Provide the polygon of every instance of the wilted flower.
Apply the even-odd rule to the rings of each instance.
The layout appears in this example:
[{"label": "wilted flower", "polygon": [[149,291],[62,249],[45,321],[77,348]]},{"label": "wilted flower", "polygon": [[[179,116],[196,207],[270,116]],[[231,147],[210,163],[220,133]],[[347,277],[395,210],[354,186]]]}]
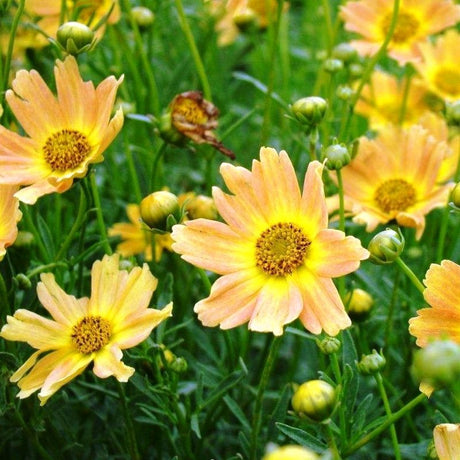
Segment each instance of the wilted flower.
[{"label": "wilted flower", "polygon": [[[127,366],[121,361],[122,350],[133,347],[147,338],[154,327],[172,314],[172,303],[160,310],[148,308],[152,295],[156,288],[157,281],[150,272],[147,265],[133,268],[130,273],[119,269],[119,255],[107,256],[93,264],[91,275],[91,297],[77,299],[63,291],[57,284],[53,275],[49,273],[41,275],[41,281],[37,287],[38,298],[54,319],[49,319],[24,309],[17,310],[13,316],[7,316],[7,324],[3,326],[0,336],[7,340],[25,342],[38,350],[11,376],[10,381],[17,382],[20,389],[18,397],[22,399],[39,390],[39,397],[42,406],[61,387],[83,372],[90,363],[94,362],[93,373],[100,378],[115,377],[121,382],[126,382],[134,372],[134,368]],[[47,354],[37,361],[43,353]]]}]

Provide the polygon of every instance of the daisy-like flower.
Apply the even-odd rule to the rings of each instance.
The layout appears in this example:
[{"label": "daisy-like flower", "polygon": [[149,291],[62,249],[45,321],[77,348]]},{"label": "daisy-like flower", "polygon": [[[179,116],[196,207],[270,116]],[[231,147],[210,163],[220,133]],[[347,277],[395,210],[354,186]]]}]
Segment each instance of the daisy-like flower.
[{"label": "daisy-like flower", "polygon": [[444,423],[434,427],[433,434],[435,447],[439,460],[457,460],[460,450],[460,424]]},{"label": "daisy-like flower", "polygon": [[398,124],[401,116],[402,106],[403,101],[405,101],[405,106],[404,117],[402,121],[403,126],[415,123],[429,108],[424,100],[427,93],[426,89],[419,81],[414,79],[410,82],[407,97],[405,97],[405,91],[407,83],[406,79],[399,80],[394,76],[383,71],[375,70],[371,77],[370,83],[364,86],[361,96],[355,107],[355,112],[368,118],[370,127],[377,130],[391,123]]},{"label": "daisy-like flower", "polygon": [[[402,65],[410,61],[412,62],[420,58],[419,44],[426,41],[427,37],[456,24],[460,19],[460,6],[454,4],[453,0],[401,0],[396,26],[391,40],[387,48],[388,54]],[[390,26],[393,12],[394,0],[359,0],[348,2],[340,8],[340,15],[345,24],[346,30],[360,34],[364,38],[350,42],[360,54],[367,55],[375,54],[384,41]]]},{"label": "daisy-like flower", "polygon": [[161,234],[157,233],[152,233],[148,227],[142,222],[139,205],[135,204],[128,204],[126,210],[130,223],[126,222],[115,223],[108,231],[109,236],[120,237],[123,241],[116,246],[116,251],[124,257],[128,257],[140,254],[143,254],[146,261],[151,261],[153,256],[152,251],[152,240],[154,241],[155,249],[155,261],[158,262],[161,258],[162,253],[164,249],[171,250],[172,241],[170,233]]},{"label": "daisy-like flower", "polygon": [[301,194],[293,166],[286,152],[277,153],[273,148],[261,148],[260,161],[254,160],[251,171],[224,162],[219,170],[232,195],[226,194],[217,187],[213,187],[213,195],[218,211],[227,223],[198,218],[173,227],[173,250],[182,255],[183,259],[199,267],[223,275],[213,285],[209,297],[198,302],[194,309],[204,326],[218,326],[226,330],[248,322],[250,330],[283,334],[283,326],[299,318],[304,326],[313,333],[318,334],[323,330],[331,336],[352,324],[331,278],[347,274],[359,268],[360,261],[368,257],[368,253],[355,237],[346,237],[343,232],[327,228],[328,221],[323,185],[321,177],[323,167],[317,160],[310,163],[306,174],[303,193]]},{"label": "daisy-like flower", "polygon": [[[136,267],[129,273],[125,270],[119,270],[119,255],[107,256],[102,261],[94,262],[91,273],[91,297],[78,299],[62,290],[56,282],[53,274],[42,274],[37,289],[38,299],[51,315],[52,319],[46,318],[25,309],[20,309],[12,316],[7,316],[7,324],[3,326],[0,336],[7,340],[26,342],[37,350],[27,360],[10,378],[10,382],[17,382],[20,389],[18,397],[22,399],[39,390],[38,396],[42,405],[61,387],[83,372],[90,363],[94,362],[93,371],[96,376],[103,378],[113,376],[121,382],[125,382],[131,377],[135,370],[121,362],[122,350],[133,347],[147,338],[154,327],[172,314],[172,303],[160,310],[148,308],[151,297],[157,285],[157,281],[150,272],[146,263],[142,268]],[[37,360],[44,352],[46,355]]]},{"label": "daisy-like flower", "polygon": [[111,118],[116,92],[123,78],[108,77],[95,88],[92,82],[84,82],[81,78],[76,60],[71,55],[63,61],[57,61],[55,69],[57,97],[54,96],[40,75],[35,71],[20,70],[13,81],[11,89],[6,92],[6,99],[11,109],[29,137],[22,136],[0,125],[0,184],[13,184],[26,186],[15,194],[19,200],[33,205],[40,196],[55,192],[62,193],[70,188],[74,179],[84,177],[91,163],[101,162],[103,158],[102,154],[122,128],[123,116],[121,109]]},{"label": "daisy-like flower", "polygon": [[456,53],[460,46],[460,34],[456,29],[452,29],[438,37],[435,43],[427,42],[419,45],[419,49],[423,60],[413,63],[427,86],[431,91],[443,99],[450,101],[455,101],[460,99],[460,70],[458,64],[458,56]]},{"label": "daisy-like flower", "polygon": [[18,189],[18,186],[0,185],[0,262],[5,255],[7,247],[14,243],[18,234],[17,223],[23,215],[19,209],[19,200],[13,196]]},{"label": "daisy-like flower", "polygon": [[384,224],[395,219],[400,226],[416,228],[416,238],[421,238],[425,225],[425,215],[435,208],[445,206],[452,184],[437,184],[441,164],[449,153],[449,148],[445,142],[439,141],[420,125],[413,125],[406,129],[390,125],[379,132],[378,138],[370,140],[364,137],[360,139],[357,156],[342,171],[346,208],[352,212],[354,222],[366,224],[367,231],[371,232],[380,224]]},{"label": "daisy-like flower", "polygon": [[460,311],[459,307],[460,291],[460,266],[454,262],[449,260],[443,260],[440,265],[432,263],[425,276],[424,283],[426,287],[424,291],[424,298],[431,308],[424,308],[417,311],[417,317],[409,319],[409,332],[416,337],[416,344],[421,347],[425,347],[431,340],[438,339],[448,339],[460,344],[460,331],[458,327],[460,323]]}]

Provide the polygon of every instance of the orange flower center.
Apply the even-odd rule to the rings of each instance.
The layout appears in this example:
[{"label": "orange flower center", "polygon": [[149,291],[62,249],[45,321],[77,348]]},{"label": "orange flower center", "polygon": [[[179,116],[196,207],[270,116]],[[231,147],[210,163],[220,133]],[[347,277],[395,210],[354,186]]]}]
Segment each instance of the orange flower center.
[{"label": "orange flower center", "polygon": [[[403,12],[398,15],[396,26],[392,38],[392,42],[400,44],[409,41],[409,39],[415,35],[419,27],[419,21],[410,13]],[[387,35],[391,22],[392,17],[392,13],[390,13],[384,17],[381,25],[381,29],[385,37]]]},{"label": "orange flower center", "polygon": [[72,341],[81,354],[87,354],[98,351],[108,343],[111,336],[111,327],[108,321],[99,316],[85,316],[81,321],[72,328]]},{"label": "orange flower center", "polygon": [[435,86],[445,93],[454,96],[458,96],[460,93],[460,72],[456,69],[443,69],[437,72],[434,80]]},{"label": "orange flower center", "polygon": [[85,135],[76,130],[64,129],[49,137],[43,147],[44,158],[53,171],[60,171],[62,172],[74,169],[80,165],[86,158],[91,151],[91,147]]},{"label": "orange flower center", "polygon": [[375,192],[374,199],[377,205],[383,212],[388,213],[395,211],[400,212],[405,210],[416,202],[416,192],[413,186],[406,181],[401,179],[391,179],[382,183]]},{"label": "orange flower center", "polygon": [[302,264],[307,254],[308,248],[311,243],[305,235],[300,227],[292,223],[277,223],[266,230],[258,237],[256,244],[256,265],[269,275],[282,276],[290,274]]},{"label": "orange flower center", "polygon": [[209,118],[207,113],[205,109],[194,99],[184,97],[178,102],[174,106],[173,111],[175,116],[179,115],[183,117],[185,121],[191,124],[198,125],[203,125],[207,123]]}]

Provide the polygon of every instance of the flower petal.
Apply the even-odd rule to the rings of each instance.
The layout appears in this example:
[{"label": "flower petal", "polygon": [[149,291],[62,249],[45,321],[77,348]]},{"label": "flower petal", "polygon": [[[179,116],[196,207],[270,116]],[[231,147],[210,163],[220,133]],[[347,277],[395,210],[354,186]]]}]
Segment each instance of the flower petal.
[{"label": "flower petal", "polygon": [[100,378],[106,378],[113,375],[119,382],[126,382],[134,374],[135,370],[134,368],[127,366],[121,362],[122,354],[121,350],[116,345],[112,345],[110,348],[106,347],[97,353],[94,359],[94,365],[93,370],[94,374]]}]

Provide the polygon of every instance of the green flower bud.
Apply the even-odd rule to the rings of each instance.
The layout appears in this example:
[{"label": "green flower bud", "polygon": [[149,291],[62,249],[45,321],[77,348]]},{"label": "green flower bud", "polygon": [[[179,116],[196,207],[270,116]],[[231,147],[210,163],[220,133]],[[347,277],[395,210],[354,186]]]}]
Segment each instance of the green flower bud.
[{"label": "green flower bud", "polygon": [[349,292],[345,295],[344,302],[350,317],[355,320],[361,320],[367,317],[374,303],[372,296],[367,292],[361,289],[357,288]]},{"label": "green flower bud", "polygon": [[309,448],[295,445],[287,445],[279,447],[272,450],[265,455],[261,460],[319,460],[320,458],[316,453]]},{"label": "green flower bud", "polygon": [[416,380],[426,383],[437,389],[452,386],[458,383],[460,376],[460,345],[450,340],[437,340],[430,343],[424,348],[419,350],[415,353],[412,368],[412,372]]},{"label": "green flower bud", "polygon": [[178,216],[180,209],[177,196],[167,191],[158,191],[149,195],[142,200],[140,204],[140,212],[142,220],[152,229],[167,230],[166,226],[168,218],[171,215],[178,218]]},{"label": "green flower bud", "polygon": [[203,195],[198,195],[188,200],[185,206],[185,209],[189,218],[194,219],[203,218],[211,220],[215,220],[218,218],[218,214],[216,206],[214,201],[211,197]]},{"label": "green flower bud", "polygon": [[143,30],[149,28],[153,23],[155,19],[154,13],[149,9],[145,7],[141,6],[136,6],[131,9],[131,13],[133,18],[137,24],[139,28]]},{"label": "green flower bud", "polygon": [[398,232],[388,228],[385,230],[380,232],[372,238],[368,246],[368,249],[370,253],[370,261],[376,264],[386,264],[394,262],[395,259],[400,256],[404,248],[405,241],[399,229]]},{"label": "green flower bud", "polygon": [[356,363],[359,372],[364,375],[372,375],[381,371],[385,367],[386,361],[382,354],[380,354],[374,349],[371,354],[367,355],[363,355],[360,361]]},{"label": "green flower bud", "polygon": [[16,239],[14,243],[15,248],[16,247],[27,247],[31,246],[34,241],[34,236],[31,232],[25,231],[19,231]]},{"label": "green flower bud", "polygon": [[312,128],[319,125],[322,121],[328,108],[328,104],[326,100],[320,97],[311,96],[299,99],[291,105],[291,111],[296,120],[297,120],[308,128]]},{"label": "green flower bud", "polygon": [[94,46],[96,41],[94,32],[87,26],[78,22],[72,21],[62,24],[57,30],[57,41],[61,46],[65,50],[70,54],[75,55],[89,51]]},{"label": "green flower bud", "polygon": [[458,208],[460,208],[460,182],[458,182],[455,186],[451,193],[451,199],[454,205]]},{"label": "green flower bud", "polygon": [[182,357],[176,357],[176,355],[171,363],[169,363],[169,368],[173,371],[177,373],[182,373],[186,371],[188,367],[187,361]]},{"label": "green flower bud", "polygon": [[351,159],[351,156],[347,148],[344,144],[332,144],[325,149],[322,154],[322,160],[327,159],[326,163],[326,167],[330,170],[336,170],[340,169],[350,163]]},{"label": "green flower bud", "polygon": [[336,89],[336,94],[338,98],[344,101],[350,101],[355,94],[356,93],[354,89],[347,85],[341,85]]},{"label": "green flower bud", "polygon": [[26,290],[31,288],[32,286],[32,284],[30,280],[25,274],[21,273],[19,273],[15,278],[18,284],[19,289]]},{"label": "green flower bud", "polygon": [[355,79],[361,77],[364,71],[364,70],[363,66],[359,63],[351,63],[348,68],[349,72],[351,77]]},{"label": "green flower bud", "polygon": [[324,68],[327,72],[332,73],[336,73],[343,69],[344,65],[343,61],[339,59],[329,58],[324,61]]},{"label": "green flower bud", "polygon": [[355,60],[358,56],[357,50],[348,43],[344,42],[337,45],[333,48],[332,53],[332,57],[340,60],[344,62],[344,63],[348,63]]},{"label": "green flower bud", "polygon": [[322,353],[328,355],[335,353],[339,351],[341,347],[341,341],[334,337],[326,337],[320,340],[316,338],[316,343]]},{"label": "green flower bud", "polygon": [[452,126],[460,126],[460,100],[457,100],[457,101],[449,103],[448,101],[446,104],[446,119],[448,124]]},{"label": "green flower bud", "polygon": [[322,422],[326,420],[331,416],[336,404],[336,393],[334,388],[328,383],[322,380],[312,380],[304,383],[298,387],[293,396],[291,402],[293,409],[298,415],[305,416],[316,422]]}]

